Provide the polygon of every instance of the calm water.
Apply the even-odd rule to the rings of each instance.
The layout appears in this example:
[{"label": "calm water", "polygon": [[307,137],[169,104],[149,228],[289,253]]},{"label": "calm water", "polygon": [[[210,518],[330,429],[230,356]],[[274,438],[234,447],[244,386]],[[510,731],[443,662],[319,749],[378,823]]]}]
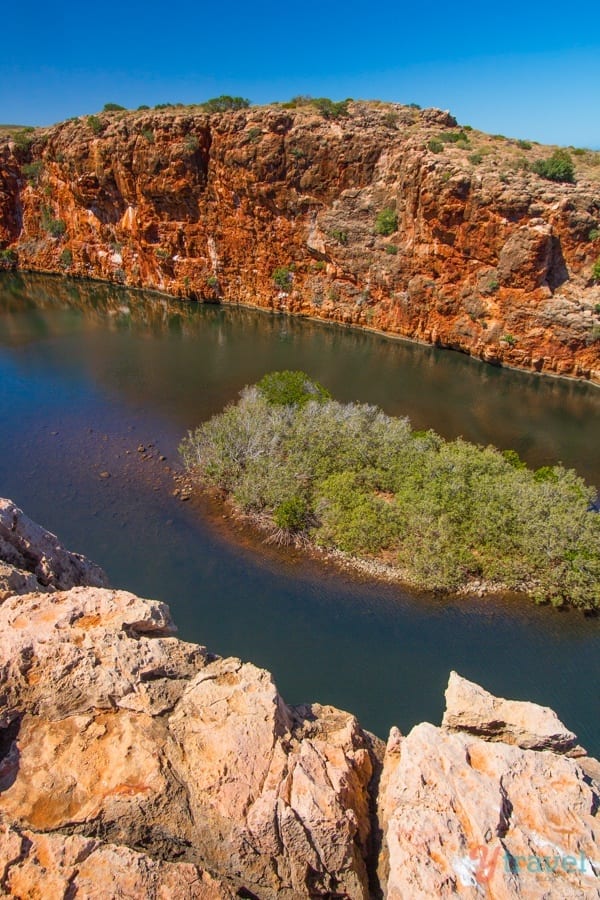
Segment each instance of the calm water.
[{"label": "calm water", "polygon": [[169,601],[183,638],[204,643],[217,653],[237,655],[271,669],[285,698],[292,703],[316,700],[353,710],[365,725],[383,737],[393,723],[406,730],[419,720],[440,721],[448,672],[453,668],[495,692],[552,705],[592,751],[600,754],[600,621],[514,601],[468,600],[446,601],[410,595],[397,588],[356,581],[323,564],[265,549],[256,537],[245,535],[204,499],[187,505],[174,498],[171,466],[177,467],[176,447],[183,433],[233,400],[240,388],[276,368],[302,368],[326,385],[338,399],[375,402],[392,414],[408,415],[415,426],[517,450],[534,466],[561,460],[600,485],[600,391],[589,386],[490,368],[460,355],[324,325],[245,310],[193,305],[95,283],[83,284],[44,276],[0,276],[0,495],[12,497],[32,516],[105,567],[114,585]]}]

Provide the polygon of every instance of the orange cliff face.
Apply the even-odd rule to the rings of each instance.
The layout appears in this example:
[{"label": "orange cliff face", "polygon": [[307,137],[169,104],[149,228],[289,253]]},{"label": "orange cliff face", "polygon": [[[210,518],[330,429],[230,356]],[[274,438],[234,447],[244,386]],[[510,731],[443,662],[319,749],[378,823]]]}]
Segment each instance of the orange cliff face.
[{"label": "orange cliff face", "polygon": [[191,108],[108,114],[71,121],[33,133],[30,140],[0,144],[0,245],[15,252],[4,256],[4,265],[104,279],[196,299],[247,304],[380,330],[458,349],[491,362],[600,381],[600,286],[592,281],[592,268],[600,249],[600,154],[577,155],[577,184],[555,184],[527,171],[523,162],[547,157],[551,150],[469,130],[461,133],[449,113],[375,103],[350,103],[348,117],[324,119],[311,105],[289,110],[277,105],[213,115]]}]

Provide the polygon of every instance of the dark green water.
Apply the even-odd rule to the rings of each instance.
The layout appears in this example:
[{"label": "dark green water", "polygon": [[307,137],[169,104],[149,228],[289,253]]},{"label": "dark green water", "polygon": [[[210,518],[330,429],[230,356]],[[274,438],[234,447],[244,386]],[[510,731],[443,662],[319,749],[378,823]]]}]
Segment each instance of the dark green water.
[{"label": "dark green water", "polygon": [[[285,698],[292,703],[315,700],[353,710],[365,726],[385,737],[392,723],[406,730],[419,720],[440,721],[448,672],[452,668],[505,696],[525,698],[553,706],[589,749],[600,754],[600,621],[529,605],[526,601],[444,600],[412,596],[395,587],[358,581],[324,565],[264,548],[256,538],[243,535],[204,500],[188,505],[171,496],[177,445],[181,435],[234,399],[240,388],[276,368],[302,368],[327,386],[338,399],[375,402],[392,414],[408,415],[416,427],[518,450],[533,466],[561,460],[600,485],[600,391],[588,386],[491,368],[460,355],[304,321],[244,310],[183,304],[152,294],[132,293],[101,284],[82,284],[44,276],[0,276],[0,495],[13,498],[32,517],[59,534],[68,546],[87,554],[105,567],[114,585],[169,601],[183,638],[204,643],[217,653],[237,655],[271,669]],[[149,448],[148,460],[136,451],[140,443]]]}]

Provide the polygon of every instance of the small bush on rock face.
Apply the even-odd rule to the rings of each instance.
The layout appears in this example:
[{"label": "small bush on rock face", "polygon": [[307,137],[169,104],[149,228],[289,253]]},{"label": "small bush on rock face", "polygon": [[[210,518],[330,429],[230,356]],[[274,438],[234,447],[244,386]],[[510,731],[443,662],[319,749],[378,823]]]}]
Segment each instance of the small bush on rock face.
[{"label": "small bush on rock face", "polygon": [[64,220],[54,217],[52,212],[48,207],[43,207],[41,215],[41,222],[43,229],[49,233],[53,237],[57,238],[63,236],[66,232],[66,224]]},{"label": "small bush on rock face", "polygon": [[331,238],[341,244],[346,245],[348,242],[348,232],[338,229],[331,229],[330,234]]},{"label": "small bush on rock face", "polygon": [[272,274],[272,279],[274,283],[280,290],[284,291],[288,290],[292,281],[292,271],[290,267],[284,266],[275,268]]},{"label": "small bush on rock face", "polygon": [[124,111],[126,108],[116,103],[105,103],[103,109],[104,112]]},{"label": "small bush on rock face", "polygon": [[33,139],[34,127],[26,127],[13,135],[12,139],[16,147],[21,150],[27,150],[32,145]]},{"label": "small bush on rock face", "polygon": [[459,132],[443,132],[439,134],[439,140],[445,143],[452,143],[460,145],[464,148],[464,146],[469,146],[469,138],[463,129]]},{"label": "small bush on rock face", "polygon": [[571,183],[575,183],[575,171],[572,159],[567,150],[557,150],[548,158],[544,160],[538,160],[532,164],[531,170],[545,179],[557,182]]},{"label": "small bush on rock face", "polygon": [[66,224],[64,220],[60,219],[52,219],[48,224],[47,229],[51,236],[55,237],[59,237],[63,236],[66,232]]},{"label": "small bush on rock face", "polygon": [[594,264],[592,268],[592,277],[595,282],[600,282],[600,257],[598,257]]},{"label": "small bush on rock face", "polygon": [[437,138],[434,138],[429,141],[428,145],[428,149],[432,152],[437,154],[442,152],[444,148],[444,144]]},{"label": "small bush on rock face", "polygon": [[22,170],[29,184],[33,186],[38,184],[43,170],[43,165],[42,161],[36,161],[31,163],[23,165]]},{"label": "small bush on rock face", "polygon": [[198,137],[194,134],[188,134],[185,139],[184,143],[186,151],[192,154],[196,152],[199,148],[200,144]]},{"label": "small bush on rock face", "polygon": [[398,227],[398,221],[397,216],[394,210],[390,208],[384,208],[378,215],[376,220],[375,229],[376,234],[388,236],[396,232]]},{"label": "small bush on rock face", "polygon": [[92,115],[88,117],[87,122],[93,133],[97,135],[103,132],[104,126],[100,119],[96,115]]},{"label": "small bush on rock face", "polygon": [[73,260],[73,255],[71,249],[66,249],[62,251],[59,260],[59,262],[62,268],[68,268],[72,266]]},{"label": "small bush on rock face", "polygon": [[18,259],[17,254],[14,250],[10,249],[4,249],[0,251],[0,268],[6,268],[4,269],[13,268],[17,263]]}]

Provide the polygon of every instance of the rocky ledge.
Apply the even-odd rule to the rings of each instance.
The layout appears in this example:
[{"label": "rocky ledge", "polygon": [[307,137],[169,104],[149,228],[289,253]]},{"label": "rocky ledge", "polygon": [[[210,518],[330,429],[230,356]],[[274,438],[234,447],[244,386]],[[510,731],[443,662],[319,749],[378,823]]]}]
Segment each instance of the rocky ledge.
[{"label": "rocky ledge", "polygon": [[[394,727],[386,745],[363,729],[352,714],[319,704],[291,707],[282,700],[269,673],[237,659],[224,659],[176,638],[167,605],[94,585],[59,589],[67,552],[63,548],[54,565],[47,553],[42,590],[22,572],[9,581],[0,608],[0,894],[17,898],[187,898],[270,897],[387,898],[475,897],[584,898],[600,895],[600,764],[589,757],[550,709],[498,699],[452,672],[442,727],[420,723],[405,737]],[[20,523],[30,536],[29,557],[39,552],[24,514],[4,500],[18,535]],[[44,546],[58,547],[57,539],[40,529],[36,535]],[[99,571],[79,569],[79,581],[99,581]]]}]

